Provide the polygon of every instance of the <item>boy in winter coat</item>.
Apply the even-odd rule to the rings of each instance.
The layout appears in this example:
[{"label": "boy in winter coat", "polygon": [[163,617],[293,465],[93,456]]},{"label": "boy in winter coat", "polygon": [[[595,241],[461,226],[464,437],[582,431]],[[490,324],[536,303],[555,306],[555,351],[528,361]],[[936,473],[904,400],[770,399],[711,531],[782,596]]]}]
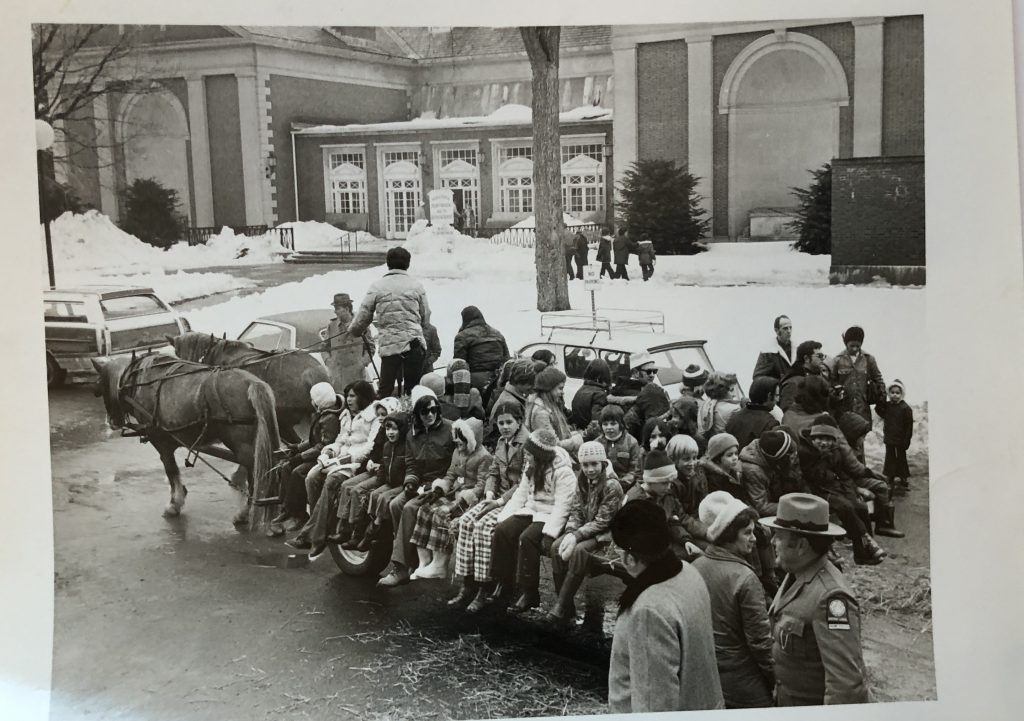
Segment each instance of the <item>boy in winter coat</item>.
[{"label": "boy in winter coat", "polygon": [[[686,509],[683,502],[684,491],[680,484],[678,470],[665,451],[655,450],[648,453],[644,461],[642,480],[625,494],[625,501],[646,500],[655,504],[664,512],[672,539],[671,546],[673,552],[679,559],[689,561],[700,555],[706,528],[702,523],[697,529],[687,521],[695,520],[696,508],[692,516]],[[701,541],[698,545],[694,530],[699,530]]]},{"label": "boy in winter coat", "polygon": [[574,597],[588,574],[591,558],[606,545],[600,537],[608,531],[610,520],[623,503],[623,490],[615,476],[603,446],[594,440],[581,445],[578,455],[581,470],[577,478],[576,492],[563,533],[552,543],[551,552],[553,577],[557,600],[549,615],[555,623],[565,623],[575,619]]},{"label": "boy in winter coat", "polygon": [[642,455],[639,442],[625,430],[624,415],[621,408],[615,405],[607,405],[602,410],[599,418],[602,434],[598,440],[602,446],[624,491],[628,491],[634,484],[641,473]]},{"label": "boy in winter coat", "polygon": [[613,239],[609,228],[604,235],[600,237],[596,257],[597,262],[601,263],[600,276],[602,279],[607,272],[610,279],[615,279],[617,276],[611,264],[612,258],[612,247]]},{"label": "boy in winter coat", "polygon": [[645,282],[653,276],[654,269],[654,265],[656,261],[656,254],[652,241],[645,239],[638,242],[637,253],[643,276]]},{"label": "boy in winter coat", "polygon": [[905,495],[909,488],[908,481],[910,474],[907,458],[907,453],[913,436],[914,420],[912,408],[905,401],[905,384],[897,379],[889,383],[887,398],[878,401],[875,406],[876,411],[883,421],[883,438],[886,449],[886,453],[883,471],[896,495]]},{"label": "boy in winter coat", "polygon": [[369,551],[373,542],[382,534],[381,528],[390,523],[389,503],[402,492],[405,475],[405,438],[408,425],[408,417],[405,413],[395,412],[385,418],[382,427],[386,440],[382,449],[380,462],[376,472],[377,486],[370,491],[365,487],[357,487],[353,505],[364,510],[370,521],[363,535],[358,541],[355,549],[361,551]]},{"label": "boy in winter coat", "polygon": [[629,280],[627,267],[630,252],[633,250],[632,244],[627,237],[625,229],[620,228],[612,244],[613,258],[616,266],[614,278],[620,279]]},{"label": "boy in winter coat", "polygon": [[410,542],[416,547],[420,566],[410,575],[411,579],[446,578],[451,538],[449,528],[449,521],[484,498],[485,475],[491,466],[492,457],[482,445],[483,423],[476,418],[457,420],[452,425],[452,433],[456,446],[449,469],[444,477],[433,481],[431,490],[434,500],[429,500],[420,506]]},{"label": "boy in winter coat", "polygon": [[749,506],[758,512],[759,517],[776,515],[778,499],[788,493],[805,492],[805,487],[802,479],[797,445],[789,433],[779,428],[763,431],[759,437],[743,448],[739,454],[743,483],[748,494]]}]

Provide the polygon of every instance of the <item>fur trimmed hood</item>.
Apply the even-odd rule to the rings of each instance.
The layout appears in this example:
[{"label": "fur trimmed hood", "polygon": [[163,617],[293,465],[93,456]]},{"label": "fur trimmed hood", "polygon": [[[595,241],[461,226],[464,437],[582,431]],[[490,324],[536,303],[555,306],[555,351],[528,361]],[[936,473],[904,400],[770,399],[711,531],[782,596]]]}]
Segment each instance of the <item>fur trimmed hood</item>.
[{"label": "fur trimmed hood", "polygon": [[465,419],[459,419],[454,421],[452,425],[452,438],[456,440],[456,431],[460,431],[466,440],[467,444],[466,453],[467,456],[472,455],[477,449],[481,447],[483,436],[483,422],[477,418],[472,417]]}]

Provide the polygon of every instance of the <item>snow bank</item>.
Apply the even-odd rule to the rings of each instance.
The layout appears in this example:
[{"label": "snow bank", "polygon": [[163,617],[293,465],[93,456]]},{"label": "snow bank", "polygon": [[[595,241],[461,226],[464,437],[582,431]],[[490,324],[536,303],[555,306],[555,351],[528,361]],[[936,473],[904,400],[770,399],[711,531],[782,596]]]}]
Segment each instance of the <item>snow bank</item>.
[{"label": "snow bank", "polygon": [[[656,261],[655,278],[664,282],[691,285],[744,285],[752,283],[779,286],[809,285],[814,286],[827,285],[831,255],[810,255],[793,250],[789,242],[712,243],[706,252],[690,256],[659,256]],[[630,256],[639,276],[640,270],[635,256]]]},{"label": "snow bank", "polygon": [[166,273],[162,270],[158,269],[153,271],[131,274],[108,274],[100,275],[94,272],[57,273],[58,286],[67,287],[96,284],[151,288],[165,301],[172,304],[241,289],[256,287],[258,284],[252,281],[235,277],[227,273],[209,272],[200,273],[181,271]]},{"label": "snow bank", "polygon": [[383,240],[365,231],[346,232],[330,224],[318,221],[295,221],[279,224],[278,228],[292,228],[296,251],[327,250],[339,250],[342,246],[341,238],[346,235],[356,243],[351,249],[378,251],[400,244],[400,242]]},{"label": "snow bank", "polygon": [[494,244],[489,240],[469,237],[448,226],[428,226],[426,220],[419,220],[410,228],[404,246],[413,256],[412,272],[421,278],[452,279],[485,278],[499,272],[505,277],[514,277],[521,280],[532,280],[535,276],[532,250],[505,245]]}]

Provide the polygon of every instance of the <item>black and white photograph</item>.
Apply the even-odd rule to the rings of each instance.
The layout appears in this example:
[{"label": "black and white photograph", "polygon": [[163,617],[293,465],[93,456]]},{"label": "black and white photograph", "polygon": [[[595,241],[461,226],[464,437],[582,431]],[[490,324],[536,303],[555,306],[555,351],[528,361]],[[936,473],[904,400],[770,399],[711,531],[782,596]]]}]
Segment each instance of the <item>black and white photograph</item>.
[{"label": "black and white photograph", "polygon": [[[459,720],[916,702],[953,698],[952,684],[938,683],[938,634],[958,631],[957,612],[933,619],[933,565],[976,549],[968,529],[987,520],[959,515],[948,490],[940,516],[932,492],[974,482],[951,431],[930,442],[931,419],[955,415],[942,399],[994,384],[1011,405],[1019,390],[981,372],[985,355],[1019,347],[1019,330],[996,329],[988,347],[962,344],[931,301],[951,274],[935,241],[953,242],[934,212],[932,156],[952,151],[933,140],[949,126],[930,103],[939,23],[929,11],[812,10],[787,16],[750,2],[741,14],[643,13],[636,22],[597,24],[600,14],[564,14],[565,25],[484,24],[437,12],[444,25],[356,22],[359,14],[320,12],[323,24],[177,22],[32,21],[30,31],[35,164],[38,251],[20,272],[36,293],[20,299],[46,349],[20,364],[35,369],[48,465],[19,481],[45,487],[52,506],[52,655],[47,718],[173,721],[282,719]],[[979,401],[966,425],[1013,433]],[[1020,252],[1019,206],[1009,236]]]}]

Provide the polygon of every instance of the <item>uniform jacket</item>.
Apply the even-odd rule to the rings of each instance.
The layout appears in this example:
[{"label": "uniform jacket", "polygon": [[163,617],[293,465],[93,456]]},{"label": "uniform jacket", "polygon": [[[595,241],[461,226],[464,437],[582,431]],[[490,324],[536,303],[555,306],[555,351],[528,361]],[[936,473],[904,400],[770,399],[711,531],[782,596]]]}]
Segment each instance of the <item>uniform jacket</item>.
[{"label": "uniform jacket", "polygon": [[643,455],[638,441],[630,433],[623,432],[616,440],[612,441],[603,435],[595,439],[603,446],[623,489],[627,490],[635,484],[642,476],[642,459]]},{"label": "uniform jacket", "polygon": [[503,335],[485,322],[482,315],[469,321],[459,330],[454,339],[454,358],[460,358],[466,361],[472,374],[474,387],[479,388],[484,386],[510,356],[506,341]]},{"label": "uniform jacket", "polygon": [[492,457],[482,445],[482,422],[477,419],[468,421],[459,419],[452,424],[453,439],[455,430],[460,430],[468,442],[465,452],[456,447],[453,453],[451,463],[445,476],[434,481],[432,487],[441,489],[445,494],[464,489],[474,489],[478,499],[483,498],[485,478],[491,466]]},{"label": "uniform jacket", "polygon": [[769,407],[752,403],[748,403],[746,407],[735,411],[729,418],[725,426],[725,432],[732,434],[737,439],[740,449],[744,448],[752,441],[758,438],[762,432],[778,426],[780,424],[771,413]]},{"label": "uniform jacket", "polygon": [[596,261],[601,263],[606,262],[611,262],[612,258],[611,250],[612,246],[612,239],[607,236],[602,236],[599,240],[596,256]]},{"label": "uniform jacket", "polygon": [[343,403],[340,397],[337,397],[336,405],[331,408],[317,411],[311,424],[308,439],[299,445],[298,450],[303,460],[313,460],[319,455],[323,448],[330,444],[337,438],[340,428],[339,417],[343,410]]},{"label": "uniform jacket", "polygon": [[781,381],[792,366],[792,347],[788,354],[779,344],[777,338],[773,337],[759,353],[751,378],[766,376],[774,378]]},{"label": "uniform jacket", "polygon": [[700,574],[689,564],[683,562],[681,571],[670,579],[650,586],[641,593],[632,606],[618,617],[612,644],[608,688],[609,712],[617,713],[697,710],[723,708],[724,704],[716,665],[710,597]]},{"label": "uniform jacket", "polygon": [[870,354],[862,351],[855,360],[844,350],[833,358],[828,366],[831,382],[842,387],[846,398],[837,404],[834,415],[838,417],[847,411],[855,412],[869,421],[872,420],[870,406],[868,400],[868,384],[876,384],[878,397],[883,397],[885,392],[883,378],[874,357]]},{"label": "uniform jacket", "polygon": [[629,255],[633,250],[633,245],[627,237],[617,235],[612,244],[613,255],[615,264],[627,264],[629,259]]},{"label": "uniform jacket", "polygon": [[347,410],[342,412],[339,418],[340,430],[332,445],[337,457],[349,456],[351,463],[360,464],[368,458],[379,428],[379,422],[374,405],[373,403],[354,415]]},{"label": "uniform jacket", "polygon": [[534,482],[525,474],[521,477],[520,482],[514,493],[498,515],[497,522],[500,523],[513,515],[522,516],[532,516],[533,522],[543,522],[542,533],[554,539],[561,535],[567,519],[576,488],[576,480],[572,470],[572,459],[564,449],[556,447],[554,460],[552,466],[545,475],[542,490],[538,492],[534,490]]},{"label": "uniform jacket", "polygon": [[778,702],[779,706],[865,703],[872,700],[867,686],[862,652],[859,607],[843,575],[823,556],[809,567],[796,574],[787,574],[769,610],[772,632]]},{"label": "uniform jacket", "polygon": [[370,363],[375,350],[374,342],[367,333],[351,334],[335,318],[330,321],[327,330],[328,338],[324,343],[324,360],[327,366],[333,387],[339,393],[352,382],[365,379],[365,369]]},{"label": "uniform jacket", "polygon": [[763,517],[777,514],[777,500],[784,494],[796,492],[805,492],[796,442],[792,446],[785,464],[776,465],[768,461],[761,449],[759,440],[755,440],[740,451],[739,457],[742,467],[742,479],[750,500],[750,505]]},{"label": "uniform jacket", "polygon": [[493,457],[485,481],[484,493],[491,492],[495,498],[499,498],[508,491],[518,487],[522,476],[523,462],[523,447],[529,435],[521,425],[515,434],[508,440],[499,437],[494,449]]},{"label": "uniform jacket", "polygon": [[349,328],[349,334],[361,335],[372,320],[377,328],[381,357],[397,355],[409,349],[411,343],[415,338],[426,349],[422,323],[429,321],[430,311],[423,285],[403,270],[393,269],[371,284]]},{"label": "uniform jacket", "polygon": [[771,629],[765,602],[764,588],[750,564],[730,551],[712,544],[705,549],[703,555],[694,560],[693,565],[705,581],[710,597],[717,663],[724,697],[728,707],[742,708],[770,706],[775,683],[773,666]]},{"label": "uniform jacket", "polygon": [[406,486],[410,486],[417,489],[422,486],[429,488],[433,481],[444,476],[450,465],[455,446],[451,431],[452,423],[442,417],[432,428],[410,430],[406,437],[406,473],[404,482]]},{"label": "uniform jacket", "polygon": [[883,432],[883,440],[886,445],[893,445],[906,451],[909,447],[912,439],[914,423],[913,412],[910,406],[903,400],[896,404],[892,404],[886,398],[875,404],[876,413],[882,418],[884,423]]},{"label": "uniform jacket", "polygon": [[578,476],[575,496],[573,500],[565,527],[565,533],[572,532],[578,542],[597,537],[607,531],[612,517],[623,504],[623,488],[606,464],[606,477],[591,482],[581,471]]},{"label": "uniform jacket", "polygon": [[580,429],[585,429],[591,421],[598,418],[602,409],[607,404],[608,389],[593,381],[587,379],[574,396],[571,404],[572,418],[573,425]]}]

